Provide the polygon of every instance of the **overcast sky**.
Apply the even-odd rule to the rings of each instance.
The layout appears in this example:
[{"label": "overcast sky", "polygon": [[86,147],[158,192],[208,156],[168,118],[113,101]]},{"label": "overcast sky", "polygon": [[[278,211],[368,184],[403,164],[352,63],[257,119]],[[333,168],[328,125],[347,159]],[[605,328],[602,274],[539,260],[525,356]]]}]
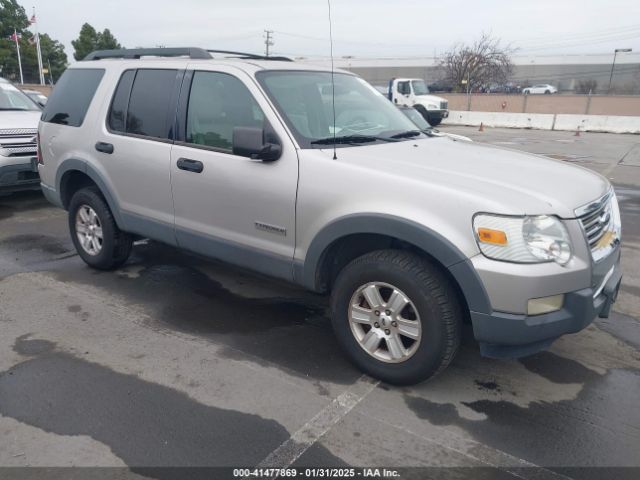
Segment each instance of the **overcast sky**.
[{"label": "overcast sky", "polygon": [[[486,31],[521,49],[520,54],[551,55],[561,53],[595,53],[612,52],[614,48],[631,48],[640,52],[640,8],[638,0],[486,0],[450,2],[445,0],[332,0],[334,51],[337,56],[386,57],[430,56],[442,52],[457,42],[470,42]],[[274,53],[296,56],[325,56],[329,54],[327,0],[90,0],[18,0],[31,16],[31,7],[36,6],[39,30],[63,42],[70,60],[73,52],[70,42],[76,38],[83,23],[88,22],[98,29],[109,28],[124,46],[193,46],[264,53],[264,28],[274,30]]]}]

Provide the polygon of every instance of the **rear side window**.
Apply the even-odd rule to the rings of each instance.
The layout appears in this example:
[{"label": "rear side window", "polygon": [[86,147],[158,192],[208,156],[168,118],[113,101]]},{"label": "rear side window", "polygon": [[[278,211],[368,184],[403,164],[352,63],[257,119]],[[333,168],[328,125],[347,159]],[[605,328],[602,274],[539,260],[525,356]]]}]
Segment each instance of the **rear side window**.
[{"label": "rear side window", "polygon": [[77,127],[81,126],[96,91],[104,74],[104,69],[67,69],[57,83],[48,101],[42,116],[42,121],[52,123]]},{"label": "rear side window", "polygon": [[[141,69],[137,71],[129,97],[128,107],[124,120],[126,133],[158,138],[168,138],[169,108],[177,77],[177,70]],[[116,100],[120,101],[120,92],[117,90],[109,118],[115,117],[117,112],[113,112]],[[122,87],[126,87],[124,80],[121,80]]]},{"label": "rear side window", "polygon": [[108,124],[110,129],[117,132],[126,132],[125,128],[126,114],[129,96],[135,75],[135,70],[127,70],[122,75],[113,98],[109,115]]}]

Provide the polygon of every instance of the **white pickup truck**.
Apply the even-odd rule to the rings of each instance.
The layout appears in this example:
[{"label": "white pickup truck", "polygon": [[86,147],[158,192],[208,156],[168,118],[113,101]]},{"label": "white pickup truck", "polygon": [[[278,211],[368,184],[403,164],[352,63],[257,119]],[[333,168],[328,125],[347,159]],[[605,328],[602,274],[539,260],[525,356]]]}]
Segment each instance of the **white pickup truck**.
[{"label": "white pickup truck", "polygon": [[419,111],[432,127],[439,125],[443,119],[448,117],[449,113],[448,108],[448,101],[441,97],[431,95],[427,86],[423,79],[411,78],[395,78],[389,81],[388,96],[389,100],[399,106],[407,106],[412,107]]}]

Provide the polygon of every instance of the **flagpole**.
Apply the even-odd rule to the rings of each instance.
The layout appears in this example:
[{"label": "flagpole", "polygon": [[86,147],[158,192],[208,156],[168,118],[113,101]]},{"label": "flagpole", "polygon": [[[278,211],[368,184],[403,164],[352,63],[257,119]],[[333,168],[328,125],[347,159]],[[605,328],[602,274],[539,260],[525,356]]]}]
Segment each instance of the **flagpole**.
[{"label": "flagpole", "polygon": [[38,31],[36,14],[35,11],[35,7],[33,7],[33,11],[32,22],[35,26],[34,28],[35,30],[36,44],[38,64],[39,70],[40,84],[44,86],[45,82],[43,71],[43,66],[39,35]]},{"label": "flagpole", "polygon": [[15,39],[17,53],[18,61],[20,76],[20,80],[21,84],[24,84],[23,74],[21,60],[19,44],[19,41],[16,29],[14,27],[14,41]]}]

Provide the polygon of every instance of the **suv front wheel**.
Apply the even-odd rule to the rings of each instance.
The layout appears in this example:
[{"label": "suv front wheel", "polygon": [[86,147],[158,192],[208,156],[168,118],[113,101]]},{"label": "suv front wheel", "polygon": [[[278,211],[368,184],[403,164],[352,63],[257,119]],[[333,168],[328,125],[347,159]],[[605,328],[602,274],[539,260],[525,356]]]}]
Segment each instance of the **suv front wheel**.
[{"label": "suv front wheel", "polygon": [[460,305],[451,283],[438,266],[417,255],[408,252],[395,250],[381,250],[364,255],[354,260],[341,271],[333,287],[331,305],[333,326],[339,342],[355,364],[367,373],[388,383],[401,385],[417,383],[433,376],[442,370],[451,362],[459,346],[462,314]]},{"label": "suv front wheel", "polygon": [[129,256],[132,246],[132,237],[119,229],[106,202],[96,187],[88,187],[80,190],[73,195],[69,207],[69,227],[73,243],[80,257],[91,267],[103,270],[110,270],[118,267],[125,263]]}]

